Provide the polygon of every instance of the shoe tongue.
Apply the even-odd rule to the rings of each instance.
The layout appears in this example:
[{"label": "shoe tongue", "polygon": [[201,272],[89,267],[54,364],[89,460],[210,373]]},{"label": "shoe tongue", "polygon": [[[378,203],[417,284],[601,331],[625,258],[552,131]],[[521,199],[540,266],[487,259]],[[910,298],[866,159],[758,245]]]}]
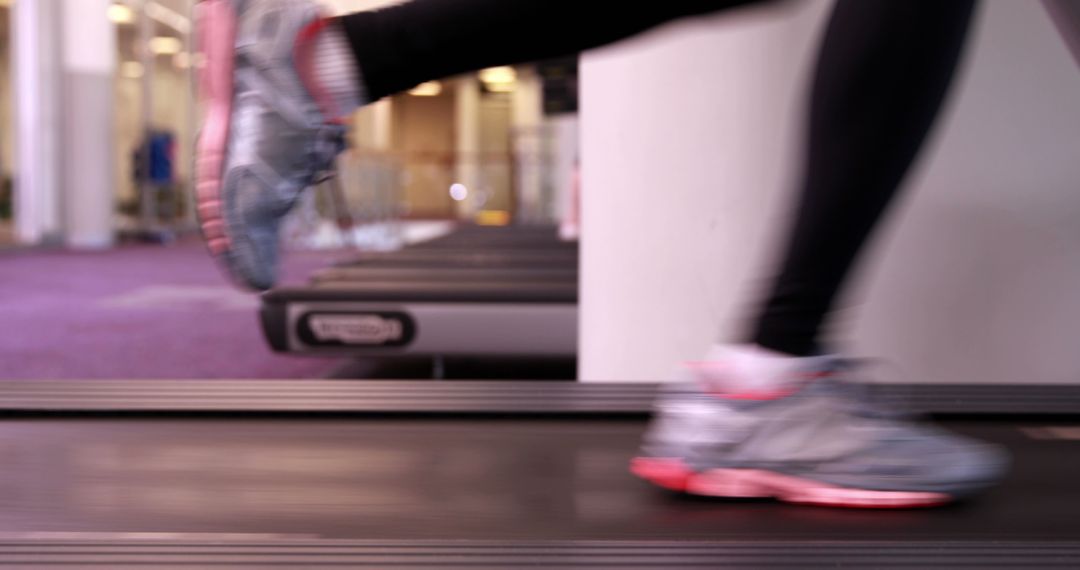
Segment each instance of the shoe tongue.
[{"label": "shoe tongue", "polygon": [[837,370],[831,359],[814,357],[804,358],[789,357],[785,358],[759,359],[751,357],[691,362],[685,363],[686,375],[708,392],[717,395],[732,397],[744,397],[756,399],[770,399],[796,393],[817,380],[831,376]]}]

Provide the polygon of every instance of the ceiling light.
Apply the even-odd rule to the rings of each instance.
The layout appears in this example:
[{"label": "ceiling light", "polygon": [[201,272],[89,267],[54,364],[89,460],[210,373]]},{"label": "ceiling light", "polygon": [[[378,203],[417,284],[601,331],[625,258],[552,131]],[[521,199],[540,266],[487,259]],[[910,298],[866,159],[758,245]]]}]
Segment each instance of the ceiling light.
[{"label": "ceiling light", "polygon": [[513,67],[506,66],[483,69],[479,73],[480,80],[487,84],[511,84],[515,82],[516,78],[516,73]]},{"label": "ceiling light", "polygon": [[164,36],[153,37],[149,42],[149,48],[151,52],[157,55],[176,55],[182,51],[183,45],[180,39],[174,37]]},{"label": "ceiling light", "polygon": [[120,4],[113,4],[108,7],[108,16],[109,20],[116,24],[123,25],[133,24],[135,21],[135,13],[130,7]]},{"label": "ceiling light", "polygon": [[442,86],[440,82],[436,81],[421,83],[421,84],[408,91],[409,94],[416,96],[438,96],[442,91]]},{"label": "ceiling light", "polygon": [[450,188],[450,195],[453,200],[458,201],[464,201],[468,196],[468,190],[466,186],[460,183],[454,183]]}]

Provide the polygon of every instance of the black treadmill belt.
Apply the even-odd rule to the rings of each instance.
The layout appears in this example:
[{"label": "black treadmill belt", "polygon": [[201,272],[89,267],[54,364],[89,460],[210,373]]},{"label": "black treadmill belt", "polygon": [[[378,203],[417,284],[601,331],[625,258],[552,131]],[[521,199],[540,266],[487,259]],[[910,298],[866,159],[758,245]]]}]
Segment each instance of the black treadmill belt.
[{"label": "black treadmill belt", "polygon": [[483,256],[493,256],[539,258],[561,257],[568,258],[575,258],[579,256],[580,251],[577,247],[569,248],[523,248],[511,246],[499,247],[463,247],[425,248],[421,246],[409,246],[401,249],[386,251],[369,251],[360,253],[356,259],[391,257],[442,257],[451,256],[460,257]]},{"label": "black treadmill belt", "polygon": [[495,245],[505,244],[529,246],[535,245],[548,246],[572,246],[577,242],[571,241],[565,241],[561,239],[557,228],[553,227],[530,228],[526,227],[517,227],[513,228],[459,228],[445,235],[417,244],[423,246],[429,245],[439,247],[447,245],[454,246],[461,244],[472,246]]},{"label": "black treadmill belt", "polygon": [[542,268],[549,267],[561,267],[572,268],[578,266],[579,260],[577,253],[559,253],[539,252],[525,253],[518,251],[496,251],[472,250],[467,252],[453,251],[455,252],[424,251],[406,249],[386,254],[365,254],[352,259],[335,264],[336,267],[366,267],[370,266],[413,267],[421,267],[425,266],[440,267],[497,266]]},{"label": "black treadmill belt", "polygon": [[545,282],[497,281],[425,282],[337,281],[320,283],[316,286],[274,289],[264,294],[262,299],[267,303],[314,301],[384,301],[426,303],[552,303],[573,304],[577,302],[577,281]]},{"label": "black treadmill belt", "polygon": [[562,250],[575,250],[579,245],[575,242],[561,242],[554,239],[523,239],[505,240],[459,239],[451,240],[437,240],[418,242],[409,246],[410,248],[440,250],[438,249],[479,248],[491,247],[498,248],[516,248],[528,250],[537,249]]},{"label": "black treadmill belt", "polygon": [[554,267],[545,269],[521,267],[515,268],[451,267],[419,268],[397,267],[373,267],[329,268],[315,273],[312,277],[312,283],[340,281],[431,281],[435,282],[456,281],[495,281],[506,280],[540,282],[576,282],[579,276],[576,266],[567,268]]},{"label": "black treadmill belt", "polygon": [[420,259],[405,257],[389,257],[356,259],[335,264],[331,267],[352,268],[407,268],[411,269],[428,268],[542,268],[548,267],[563,268],[574,268],[578,266],[577,258],[534,259],[518,257],[495,257],[475,256],[468,258],[436,256],[424,259]]},{"label": "black treadmill belt", "polygon": [[477,247],[514,247],[527,248],[572,249],[578,247],[578,243],[571,241],[563,241],[554,235],[548,235],[536,236],[532,235],[506,236],[494,239],[476,236],[460,236],[451,234],[445,237],[415,243],[409,247],[438,249],[442,248]]},{"label": "black treadmill belt", "polygon": [[444,242],[420,242],[410,245],[409,249],[438,251],[443,250],[468,249],[483,249],[487,248],[502,249],[514,249],[528,251],[540,250],[559,251],[576,251],[579,245],[575,243],[564,243],[548,241],[526,240],[514,241],[490,242],[475,240],[456,240]]},{"label": "black treadmill belt", "polygon": [[639,419],[232,419],[96,419],[6,420],[4,424],[3,508],[0,512],[0,536],[35,536],[68,540],[173,537],[180,540],[220,536],[224,550],[231,540],[281,547],[306,541],[362,540],[367,546],[353,546],[355,556],[393,553],[372,550],[379,541],[393,541],[399,554],[437,553],[451,541],[478,556],[510,555],[546,543],[560,545],[546,555],[617,557],[640,552],[645,563],[666,555],[676,560],[740,560],[751,562],[805,562],[791,556],[800,552],[821,563],[844,555],[868,565],[962,562],[978,567],[1026,557],[1030,562],[1077,561],[1080,493],[1080,440],[1032,438],[1048,426],[1038,423],[952,422],[952,429],[1003,444],[1014,454],[1014,470],[1000,487],[978,501],[939,509],[883,512],[685,498],[658,490],[632,477],[626,470],[646,423]]}]

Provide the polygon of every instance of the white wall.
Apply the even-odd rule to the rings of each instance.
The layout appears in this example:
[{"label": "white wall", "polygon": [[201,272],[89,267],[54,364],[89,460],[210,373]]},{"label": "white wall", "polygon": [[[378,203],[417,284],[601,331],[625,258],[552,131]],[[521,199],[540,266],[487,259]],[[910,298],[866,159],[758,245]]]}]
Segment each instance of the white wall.
[{"label": "white wall", "polygon": [[910,203],[878,254],[879,263],[872,267],[855,297],[866,302],[857,318],[837,332],[861,353],[886,355],[903,365],[908,380],[934,382],[1080,382],[1080,357],[1076,332],[1080,319],[1080,146],[1080,72],[1039,3],[994,0],[985,4],[971,63],[941,137],[916,176]]},{"label": "white wall", "polygon": [[[805,75],[828,2],[813,0],[784,8],[777,14],[756,10],[717,20],[684,24],[588,56],[582,67],[583,253],[581,375],[584,380],[663,380],[680,360],[698,357],[716,338],[729,339],[739,330],[767,268],[787,203],[788,178],[794,170]],[[886,357],[905,367],[904,381],[951,382],[1080,382],[1080,359],[1072,333],[1080,319],[1080,303],[1074,294],[1080,283],[1080,78],[1039,3],[992,0],[984,5],[970,66],[936,140],[915,174],[898,231],[884,232],[883,258],[852,298],[866,301],[835,334],[847,351]]]},{"label": "white wall", "polygon": [[669,377],[677,361],[699,357],[722,329],[731,330],[746,297],[749,276],[762,264],[769,234],[766,221],[776,217],[781,185],[790,161],[788,139],[793,137],[799,64],[810,46],[814,22],[805,11],[754,10],[677,25],[584,57],[581,68],[582,262],[580,377],[584,380],[659,380]]}]

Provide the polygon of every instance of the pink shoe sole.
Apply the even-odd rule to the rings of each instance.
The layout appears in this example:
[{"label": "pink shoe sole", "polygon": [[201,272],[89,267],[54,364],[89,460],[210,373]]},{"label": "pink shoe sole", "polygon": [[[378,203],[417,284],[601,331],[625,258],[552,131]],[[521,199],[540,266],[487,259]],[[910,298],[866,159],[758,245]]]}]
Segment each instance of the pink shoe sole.
[{"label": "pink shoe sole", "polygon": [[199,48],[205,58],[199,74],[199,96],[205,110],[205,117],[196,148],[196,207],[202,233],[210,253],[221,256],[230,249],[231,244],[223,217],[221,190],[223,183],[225,156],[230,134],[229,130],[234,90],[233,78],[236,29],[236,15],[230,0],[201,0],[197,6],[197,24]]},{"label": "pink shoe sole", "polygon": [[770,498],[790,503],[822,506],[856,508],[915,508],[939,506],[953,501],[950,496],[937,493],[868,490],[836,486],[765,470],[743,469],[715,469],[700,473],[692,471],[681,460],[672,458],[639,458],[632,460],[631,472],[637,476],[663,488],[694,495],[728,498]]}]

